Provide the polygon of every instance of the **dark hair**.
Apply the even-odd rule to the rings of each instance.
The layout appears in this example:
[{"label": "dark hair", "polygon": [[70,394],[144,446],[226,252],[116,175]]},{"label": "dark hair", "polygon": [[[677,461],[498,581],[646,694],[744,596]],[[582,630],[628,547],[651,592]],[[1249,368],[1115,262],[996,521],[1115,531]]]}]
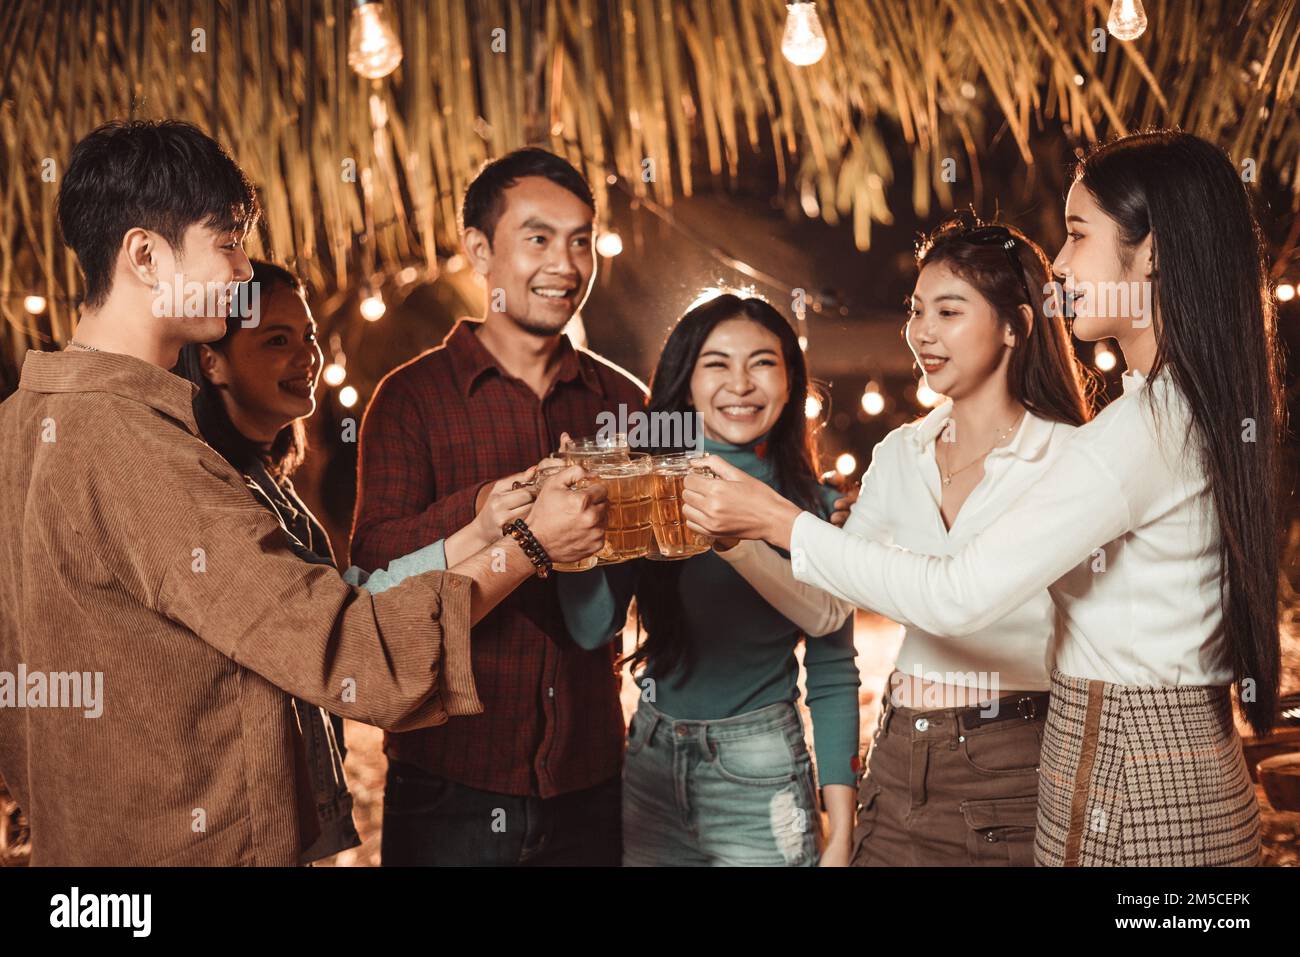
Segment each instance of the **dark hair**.
[{"label": "dark hair", "polygon": [[521,178],[533,176],[545,178],[569,191],[595,210],[595,201],[589,185],[580,172],[564,158],[539,148],[529,147],[515,150],[499,158],[485,163],[468,187],[462,204],[461,229],[476,228],[484,233],[491,245],[496,226],[503,212],[503,194]]},{"label": "dark hair", "polygon": [[[1075,177],[1117,225],[1125,260],[1148,235],[1152,236],[1156,353],[1148,378],[1166,367],[1190,408],[1200,458],[1215,503],[1221,534],[1220,594],[1224,609],[1225,657],[1233,669],[1245,718],[1257,733],[1266,734],[1277,721],[1280,662],[1278,601],[1280,498],[1278,488],[1279,445],[1284,419],[1275,308],[1268,284],[1262,239],[1246,188],[1225,151],[1198,137],[1179,131],[1149,131],[1126,136],[1093,150],[1079,162]],[[1242,442],[1241,431],[1247,418],[1255,423],[1255,442]],[[1242,694],[1247,680],[1254,682],[1254,695]]]},{"label": "dark hair", "polygon": [[[260,461],[274,477],[288,477],[301,463],[307,450],[306,431],[301,419],[296,419],[281,429],[273,441],[268,452],[239,432],[228,415],[219,390],[203,373],[201,365],[201,344],[191,343],[182,347],[174,373],[198,385],[198,391],[193,400],[195,418],[202,438],[241,472],[248,474]],[[264,306],[273,294],[290,293],[305,297],[305,290],[301,280],[286,268],[266,261],[252,260],[252,282],[256,284],[259,306]],[[241,317],[232,314],[226,321],[226,332],[221,338],[205,345],[224,353],[232,337],[241,327]]]},{"label": "dark hair", "polygon": [[[767,301],[726,293],[706,301],[685,313],[671,329],[652,377],[649,411],[691,414],[690,385],[699,354],[716,326],[731,319],[749,319],[778,336],[787,372],[789,398],[768,435],[766,456],[774,462],[777,490],[804,509],[825,516],[825,508],[819,496],[816,446],[803,403],[810,387],[805,355],[789,322]],[[646,629],[646,636],[631,657],[634,668],[650,662],[658,679],[675,670],[687,671],[691,665],[678,586],[683,562],[646,563],[638,574],[636,593],[638,613]],[[681,450],[668,446],[652,450],[661,453]]]},{"label": "dark hair", "polygon": [[189,123],[173,120],[153,121],[112,121],[95,129],[75,145],[60,186],[57,203],[59,225],[65,242],[75,251],[86,281],[85,304],[92,308],[102,305],[110,291],[116,259],[124,234],[136,226],[159,233],[176,251],[181,249],[186,228],[199,223],[218,230],[243,233],[258,219],[259,207],[254,188],[238,166],[216,141]]},{"label": "dark hair", "polygon": [[[917,245],[916,260],[918,271],[926,266],[944,264],[973,287],[990,303],[998,317],[1009,324],[1017,339],[1008,364],[1008,388],[1013,398],[1040,418],[1078,426],[1091,418],[1090,392],[1094,382],[1076,357],[1061,310],[1050,307],[1052,275],[1048,260],[1041,248],[1013,226],[967,221],[961,217],[945,221]],[[987,239],[991,231],[993,240],[1004,234],[1014,243],[1009,251],[999,242],[974,242],[973,238]],[[1020,305],[1029,304],[1033,313],[1033,324],[1027,324]]]}]

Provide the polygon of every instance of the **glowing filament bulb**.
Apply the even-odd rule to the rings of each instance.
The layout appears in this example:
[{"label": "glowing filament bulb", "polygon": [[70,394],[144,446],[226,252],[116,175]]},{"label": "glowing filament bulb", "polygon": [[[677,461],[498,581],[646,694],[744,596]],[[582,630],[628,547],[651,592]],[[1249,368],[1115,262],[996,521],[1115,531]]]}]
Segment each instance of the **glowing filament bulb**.
[{"label": "glowing filament bulb", "polygon": [[361,0],[353,10],[349,32],[348,64],[355,72],[369,79],[380,79],[392,73],[403,60],[402,46],[390,23],[383,4],[380,0]]},{"label": "glowing filament bulb", "polygon": [[1145,31],[1148,21],[1141,0],[1113,0],[1107,25],[1110,34],[1125,42],[1135,40]]},{"label": "glowing filament bulb", "polygon": [[827,41],[817,13],[815,3],[801,0],[787,5],[788,14],[782,41],[782,53],[792,65],[805,66],[817,63],[826,53]]}]

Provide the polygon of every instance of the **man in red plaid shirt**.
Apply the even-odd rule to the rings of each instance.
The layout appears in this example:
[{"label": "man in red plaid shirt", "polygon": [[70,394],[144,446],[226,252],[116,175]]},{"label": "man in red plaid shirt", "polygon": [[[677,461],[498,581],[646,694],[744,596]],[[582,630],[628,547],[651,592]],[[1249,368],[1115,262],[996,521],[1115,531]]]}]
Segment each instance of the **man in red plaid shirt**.
[{"label": "man in red plaid shirt", "polygon": [[[395,558],[474,524],[498,480],[536,464],[559,447],[561,433],[579,436],[596,433],[599,413],[644,410],[645,385],[592,352],[576,350],[562,330],[587,297],[594,277],[594,199],[582,175],[563,159],[540,149],[522,149],[487,164],[467,190],[462,211],[464,253],[485,282],[488,300],[482,322],[462,318],[440,346],[393,370],[379,386],[364,417],[351,559],[364,568],[384,567]],[[564,626],[553,578],[526,582],[472,630],[473,671],[485,713],[419,731],[385,735],[388,769],[381,850],[384,864],[620,864],[620,781],[624,740],[615,645],[589,652],[575,645]]]}]

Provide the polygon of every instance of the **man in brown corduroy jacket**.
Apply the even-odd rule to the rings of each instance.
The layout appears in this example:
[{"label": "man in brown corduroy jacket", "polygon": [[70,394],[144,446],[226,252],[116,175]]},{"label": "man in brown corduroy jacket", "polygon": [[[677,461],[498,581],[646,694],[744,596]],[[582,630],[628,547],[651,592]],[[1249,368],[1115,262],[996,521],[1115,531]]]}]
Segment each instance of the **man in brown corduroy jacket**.
[{"label": "man in brown corduroy jacket", "polygon": [[[59,192],[59,223],[86,276],[85,307],[74,339],[63,353],[28,352],[17,392],[0,407],[0,773],[31,821],[33,865],[294,865],[315,836],[314,806],[290,695],[391,731],[426,727],[481,710],[470,664],[469,627],[537,569],[519,544],[508,536],[447,572],[426,572],[376,596],[344,584],[335,568],[302,562],[272,515],[254,501],[237,471],[197,436],[190,383],[169,373],[181,344],[214,340],[224,332],[229,300],[189,296],[192,289],[229,289],[252,274],[241,243],[258,210],[248,179],[213,140],[188,124],[133,122],[102,126],[76,146]],[[576,560],[600,547],[604,489],[565,492],[559,482],[528,515],[533,535],[555,561]]]}]

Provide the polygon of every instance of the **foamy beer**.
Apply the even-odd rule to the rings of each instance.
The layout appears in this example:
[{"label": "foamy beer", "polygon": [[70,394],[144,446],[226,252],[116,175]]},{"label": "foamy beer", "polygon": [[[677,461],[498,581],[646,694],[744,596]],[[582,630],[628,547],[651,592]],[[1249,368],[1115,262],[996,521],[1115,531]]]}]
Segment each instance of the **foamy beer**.
[{"label": "foamy beer", "polygon": [[[584,571],[595,567],[598,561],[598,555],[594,553],[586,558],[575,562],[553,562],[551,567],[553,571],[568,572]],[[533,489],[535,498],[542,485],[555,475],[570,466],[549,466],[538,470],[533,479],[520,487]],[[582,489],[591,484],[590,478],[583,478],[569,484],[568,489]]]},{"label": "foamy beer", "polygon": [[709,550],[713,541],[712,537],[695,531],[688,526],[682,514],[684,481],[693,469],[692,460],[682,453],[657,456],[652,460],[652,503],[651,524],[660,554],[666,558],[687,558]]},{"label": "foamy beer", "polygon": [[594,465],[594,471],[608,492],[608,518],[604,548],[597,554],[604,562],[620,562],[628,559],[646,556],[650,549],[653,535],[651,524],[652,498],[651,458],[645,453],[630,453],[623,449],[624,461],[606,461]]},{"label": "foamy beer", "polygon": [[629,450],[625,434],[618,434],[607,437],[585,437],[572,442],[568,447],[555,454],[569,465],[582,465],[587,471],[595,472],[599,465],[614,463],[624,463],[628,461]]}]

